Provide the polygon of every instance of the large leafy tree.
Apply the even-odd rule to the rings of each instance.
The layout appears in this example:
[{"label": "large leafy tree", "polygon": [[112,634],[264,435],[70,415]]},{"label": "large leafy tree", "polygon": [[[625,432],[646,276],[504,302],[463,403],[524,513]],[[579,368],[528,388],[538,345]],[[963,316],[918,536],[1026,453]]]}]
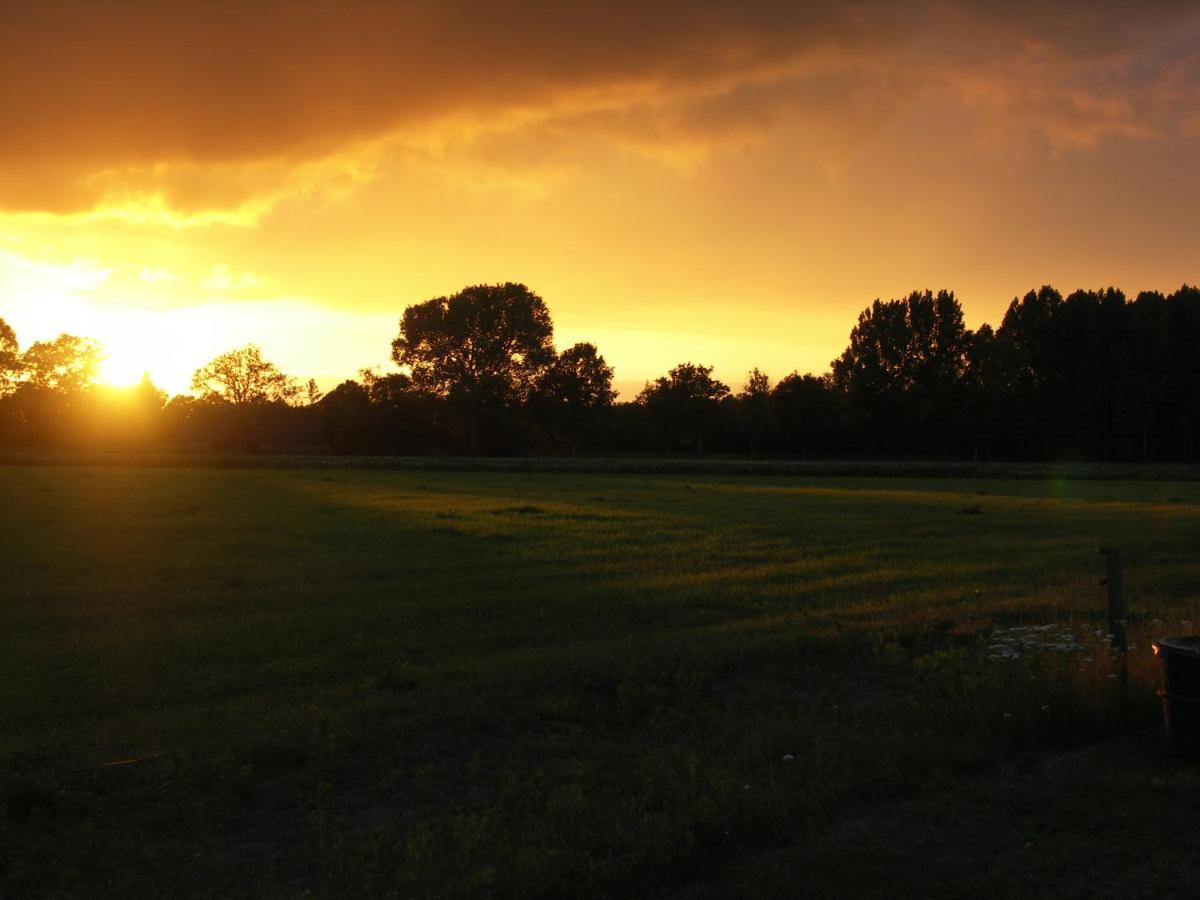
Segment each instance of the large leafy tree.
[{"label": "large leafy tree", "polygon": [[96,341],[67,334],[62,334],[53,340],[32,343],[21,356],[19,364],[22,379],[32,387],[51,390],[64,394],[77,394],[89,386],[94,380],[103,356],[100,345]]},{"label": "large leafy tree", "polygon": [[589,441],[612,406],[617,394],[613,388],[613,370],[593,344],[578,343],[559,354],[539,380],[531,405],[542,427],[544,439],[552,446],[567,449],[575,449]]},{"label": "large leafy tree", "polygon": [[53,444],[76,436],[80,419],[78,414],[90,405],[83,402],[94,379],[102,357],[99,344],[91,340],[64,334],[52,340],[32,343],[23,353],[18,353],[15,335],[7,324],[0,321],[0,397],[5,397],[3,421],[0,430],[17,429],[23,442],[33,445]]},{"label": "large leafy tree", "polygon": [[227,402],[237,406],[268,403],[289,403],[301,396],[301,390],[294,379],[284,373],[273,363],[263,358],[261,350],[256,344],[249,344],[244,347],[221,354],[194,373],[191,388],[206,399]]},{"label": "large leafy tree", "polygon": [[548,403],[575,411],[610,406],[616,398],[616,393],[612,386],[614,372],[593,344],[584,342],[574,345],[561,353],[546,370],[538,385],[538,393]]},{"label": "large leafy tree", "polygon": [[479,423],[485,416],[526,402],[555,358],[552,320],[543,299],[520,283],[470,286],[448,297],[439,297],[408,307],[400,320],[399,335],[392,343],[392,360],[410,372],[414,387],[452,401],[463,416],[470,451],[479,450]]}]

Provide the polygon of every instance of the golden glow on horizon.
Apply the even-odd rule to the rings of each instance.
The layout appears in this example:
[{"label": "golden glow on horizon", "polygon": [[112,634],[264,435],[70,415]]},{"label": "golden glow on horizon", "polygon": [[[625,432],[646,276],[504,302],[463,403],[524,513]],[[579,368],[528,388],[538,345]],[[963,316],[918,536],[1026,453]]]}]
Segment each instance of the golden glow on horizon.
[{"label": "golden glow on horizon", "polygon": [[221,352],[252,342],[262,345],[265,355],[285,371],[303,380],[314,376],[324,390],[368,367],[385,365],[393,318],[339,313],[302,301],[276,301],[184,306],[160,312],[141,310],[108,310],[86,301],[75,301],[72,306],[69,329],[55,326],[32,305],[29,318],[18,313],[6,318],[16,330],[23,348],[36,340],[47,340],[63,330],[99,340],[104,354],[97,381],[117,388],[137,384],[146,373],[154,384],[171,395],[189,392],[193,372]]}]

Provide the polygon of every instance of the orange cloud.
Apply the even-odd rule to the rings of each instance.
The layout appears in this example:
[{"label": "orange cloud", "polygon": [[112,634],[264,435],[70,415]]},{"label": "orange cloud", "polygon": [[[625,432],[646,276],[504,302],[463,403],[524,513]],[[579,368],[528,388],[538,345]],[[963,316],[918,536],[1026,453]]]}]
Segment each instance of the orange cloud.
[{"label": "orange cloud", "polygon": [[781,123],[800,127],[813,157],[833,168],[904,104],[938,91],[978,112],[984,134],[1038,132],[1057,146],[1088,146],[1112,134],[1143,139],[1181,128],[1198,95],[1197,16],[1175,3],[970,4],[794,3],[781,0],[672,0],[651,4],[629,0],[514,0],[503,4],[450,0],[316,2],[312,0],[170,4],[147,0],[99,4],[82,0],[8,2],[0,29],[0,209],[63,214],[84,212],[166,224],[253,223],[286,195],[352,190],[371,179],[379,153],[432,162],[431,169],[503,172],[534,186],[569,171],[580,146],[597,139],[689,169],[714,147],[752,144]]}]

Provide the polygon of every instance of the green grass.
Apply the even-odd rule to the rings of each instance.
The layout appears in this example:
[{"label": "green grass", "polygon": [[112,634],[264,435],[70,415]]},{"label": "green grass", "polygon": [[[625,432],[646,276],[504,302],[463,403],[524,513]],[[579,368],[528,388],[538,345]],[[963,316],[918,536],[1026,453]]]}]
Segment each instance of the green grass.
[{"label": "green grass", "polygon": [[[1200,482],[727,476],[696,474],[0,466],[0,896],[79,894],[746,896],[789,895],[1133,894],[1196,889],[1200,871],[1186,840],[1200,774],[1164,757],[1147,639],[1200,618]],[[1102,544],[1122,548],[1134,644],[1129,688],[1122,691],[1103,639]],[[1081,636],[1081,649],[990,660],[994,629],[1055,622]]]}]

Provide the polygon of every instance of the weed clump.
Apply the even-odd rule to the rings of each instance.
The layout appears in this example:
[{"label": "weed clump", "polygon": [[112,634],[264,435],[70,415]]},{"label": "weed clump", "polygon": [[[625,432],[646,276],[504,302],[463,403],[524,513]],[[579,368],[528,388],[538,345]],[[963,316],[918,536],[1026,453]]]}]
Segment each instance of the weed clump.
[{"label": "weed clump", "polygon": [[1086,623],[1046,623],[995,629],[970,645],[939,650],[915,660],[914,710],[948,728],[966,731],[1001,748],[1027,750],[1069,746],[1113,735],[1150,723],[1156,714],[1154,663],[1142,641],[1132,643],[1126,655],[1110,647],[1111,635]]}]

